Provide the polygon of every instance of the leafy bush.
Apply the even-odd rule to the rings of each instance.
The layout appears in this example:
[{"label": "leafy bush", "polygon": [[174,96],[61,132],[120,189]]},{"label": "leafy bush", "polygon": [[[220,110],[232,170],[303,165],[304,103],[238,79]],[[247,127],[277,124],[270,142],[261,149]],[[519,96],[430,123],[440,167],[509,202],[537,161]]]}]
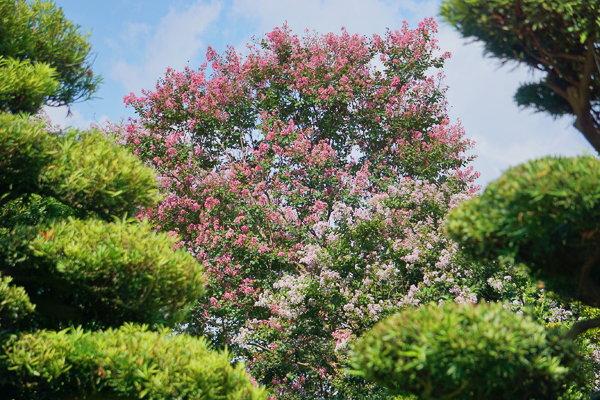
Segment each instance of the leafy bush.
[{"label": "leafy bush", "polygon": [[84,398],[94,393],[111,394],[116,398],[123,396],[153,400],[173,399],[202,400],[221,399],[225,400],[262,399],[265,391],[253,386],[242,364],[232,368],[226,352],[221,354],[207,349],[206,341],[185,335],[172,336],[169,330],[151,332],[144,326],[127,324],[118,329],[91,332],[73,328],[61,331],[43,331],[15,336],[5,344],[1,373],[4,378],[0,379],[0,390],[18,398],[28,398],[35,393],[36,400],[64,398],[65,394],[74,398]]},{"label": "leafy bush", "polygon": [[[12,276],[31,293],[38,304],[39,316],[54,321],[83,323],[90,320],[94,327],[117,326],[127,321],[151,323],[161,323],[177,321],[186,305],[191,303],[202,294],[205,282],[202,267],[187,252],[172,252],[175,239],[164,233],[152,233],[145,223],[135,224],[125,221],[106,222],[94,219],[84,220],[70,220],[15,230],[0,242],[0,254],[5,261],[6,268],[13,269]],[[43,325],[49,322],[38,321]]]},{"label": "leafy bush", "polygon": [[580,369],[580,360],[574,343],[563,339],[560,331],[547,330],[528,316],[522,316],[506,310],[503,303],[465,304],[461,305],[447,304],[441,307],[433,303],[416,311],[408,309],[379,323],[355,344],[353,361],[354,373],[388,388],[393,393],[404,395],[414,395],[421,399],[524,399],[554,399],[567,394],[575,383],[583,385],[587,377]]},{"label": "leafy bush", "polygon": [[26,316],[34,312],[35,306],[31,303],[27,294],[24,288],[11,284],[12,280],[12,277],[2,276],[0,274],[0,329],[5,330],[9,325],[13,325]]},{"label": "leafy bush", "polygon": [[[121,399],[126,398],[171,399],[263,399],[267,394],[252,382],[241,363],[234,367],[227,354],[209,351],[205,341],[187,336],[174,336],[164,324],[173,325],[204,290],[204,269],[191,254],[178,248],[176,239],[167,233],[153,234],[146,223],[130,217],[143,206],[149,206],[158,198],[154,172],[126,150],[113,145],[97,131],[54,131],[25,113],[36,111],[45,103],[66,104],[92,93],[97,83],[85,61],[90,46],[52,2],[0,1],[0,58],[0,89],[0,305],[0,392],[3,399]],[[56,81],[52,75],[53,65],[63,63],[56,67]],[[19,57],[29,58],[31,64],[19,61]],[[51,95],[58,83],[58,94]]]},{"label": "leafy bush", "polygon": [[22,116],[6,114],[0,116],[0,149],[3,159],[0,163],[0,196],[7,198],[16,198],[24,194],[35,193],[53,197],[71,207],[97,213],[100,217],[110,220],[112,216],[131,215],[138,207],[150,205],[157,199],[156,181],[153,172],[144,166],[142,162],[123,148],[111,145],[109,141],[98,132],[82,132],[71,130],[56,137],[43,130],[39,123],[28,120]]},{"label": "leafy bush", "polygon": [[572,158],[557,158],[549,157],[523,164],[509,170],[498,180],[490,184],[482,195],[460,205],[449,213],[446,225],[449,235],[479,256],[491,259],[499,258],[524,263],[545,282],[548,289],[567,296],[579,299],[592,306],[598,306],[600,299],[600,267],[598,250],[600,245],[600,162],[591,156]]},{"label": "leafy bush", "polygon": [[18,61],[20,60],[10,58],[6,59],[0,55],[0,68],[4,70],[0,75],[0,111],[5,112],[10,111],[15,108],[34,111],[38,109],[41,104],[43,104],[47,97],[56,93],[60,83],[55,78],[55,69],[50,67],[47,64],[41,63],[32,64],[29,60]]}]

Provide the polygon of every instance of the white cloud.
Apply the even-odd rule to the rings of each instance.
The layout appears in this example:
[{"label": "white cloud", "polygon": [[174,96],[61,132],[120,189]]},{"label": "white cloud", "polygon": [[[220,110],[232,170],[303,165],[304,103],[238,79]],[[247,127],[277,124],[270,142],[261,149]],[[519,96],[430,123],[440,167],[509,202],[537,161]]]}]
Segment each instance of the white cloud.
[{"label": "white cloud", "polygon": [[167,67],[171,67],[177,70],[182,70],[187,63],[195,58],[198,52],[205,47],[200,37],[205,31],[218,17],[222,8],[219,2],[214,1],[209,4],[203,4],[201,0],[193,4],[185,10],[179,12],[172,8],[156,27],[150,27],[144,24],[129,24],[126,31],[127,37],[126,41],[130,44],[135,43],[142,45],[145,50],[140,63],[130,63],[123,60],[117,61],[111,72],[111,76],[125,87],[127,92],[139,92],[142,88],[152,89],[157,78],[164,74]]},{"label": "white cloud", "polygon": [[426,16],[433,16],[437,11],[435,0],[423,1],[412,0],[408,1],[353,0],[234,0],[233,12],[247,18],[258,25],[256,34],[261,35],[286,22],[291,29],[300,34],[306,29],[315,30],[321,33],[330,32],[339,32],[343,25],[352,33],[359,33],[369,36],[375,33],[383,34],[386,28],[397,29],[401,27],[403,19],[409,19],[410,15],[417,12]]}]

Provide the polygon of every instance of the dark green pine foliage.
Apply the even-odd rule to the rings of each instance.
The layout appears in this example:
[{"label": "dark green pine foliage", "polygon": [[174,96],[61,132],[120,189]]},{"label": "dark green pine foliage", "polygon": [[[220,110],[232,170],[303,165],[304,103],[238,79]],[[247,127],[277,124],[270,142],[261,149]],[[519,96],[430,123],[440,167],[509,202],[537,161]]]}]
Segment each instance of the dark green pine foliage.
[{"label": "dark green pine foliage", "polygon": [[514,62],[542,72],[541,80],[523,84],[516,92],[515,99],[518,104],[554,116],[571,115],[576,118],[574,125],[595,149],[600,152],[600,0],[444,0],[440,14],[465,37],[483,42],[485,53],[506,63]]},{"label": "dark green pine foliage", "polygon": [[52,133],[37,119],[30,116],[45,104],[69,104],[75,100],[89,97],[96,89],[98,78],[92,76],[86,58],[89,53],[89,43],[52,3],[0,0],[0,219],[0,396],[4,399],[259,399],[266,397],[263,389],[255,387],[241,365],[234,366],[226,353],[210,351],[205,340],[174,334],[171,328],[182,319],[189,305],[201,295],[205,282],[202,268],[190,254],[182,250],[174,251],[175,237],[154,233],[147,224],[132,217],[139,208],[151,205],[158,197],[154,173],[124,149],[113,145],[98,132],[71,130]]}]

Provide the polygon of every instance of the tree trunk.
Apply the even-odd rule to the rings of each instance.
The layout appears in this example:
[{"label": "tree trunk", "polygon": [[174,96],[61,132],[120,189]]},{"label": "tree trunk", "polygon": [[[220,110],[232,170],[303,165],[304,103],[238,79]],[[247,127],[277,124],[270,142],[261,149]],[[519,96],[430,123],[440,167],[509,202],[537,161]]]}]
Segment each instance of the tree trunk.
[{"label": "tree trunk", "polygon": [[577,118],[573,126],[581,132],[587,140],[598,153],[600,153],[600,129],[596,124],[593,117],[589,111],[587,113],[583,113],[577,116]]}]

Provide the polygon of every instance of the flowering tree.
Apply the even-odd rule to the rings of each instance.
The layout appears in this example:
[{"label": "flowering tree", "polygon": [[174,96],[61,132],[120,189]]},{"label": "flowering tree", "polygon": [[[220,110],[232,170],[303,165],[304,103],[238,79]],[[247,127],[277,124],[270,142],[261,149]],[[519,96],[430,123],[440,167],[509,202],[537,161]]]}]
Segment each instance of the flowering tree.
[{"label": "flowering tree", "polygon": [[247,362],[252,375],[283,398],[352,397],[367,389],[373,398],[379,392],[342,371],[346,364],[346,345],[381,318],[404,307],[432,300],[477,301],[473,285],[466,282],[481,273],[463,260],[456,244],[442,236],[444,213],[476,190],[472,183],[476,176],[463,153],[472,146],[459,125],[450,125],[441,74],[428,76],[432,69],[441,69],[449,53],[436,57],[435,22],[428,18],[413,31],[407,27],[368,39],[359,35],[309,34],[299,39],[285,26],[275,29],[243,57],[230,48],[221,56],[209,47],[207,57],[214,72],[206,76],[207,63],[198,70],[168,71],[153,91],[143,91],[142,98],[131,94],[124,99],[140,115],[138,120],[108,128],[157,171],[165,200],[139,215],[152,221],[157,229],[181,236],[176,246],[188,249],[206,269],[209,282],[206,294],[200,298],[194,316],[183,329],[212,339],[215,346],[226,345]]}]

